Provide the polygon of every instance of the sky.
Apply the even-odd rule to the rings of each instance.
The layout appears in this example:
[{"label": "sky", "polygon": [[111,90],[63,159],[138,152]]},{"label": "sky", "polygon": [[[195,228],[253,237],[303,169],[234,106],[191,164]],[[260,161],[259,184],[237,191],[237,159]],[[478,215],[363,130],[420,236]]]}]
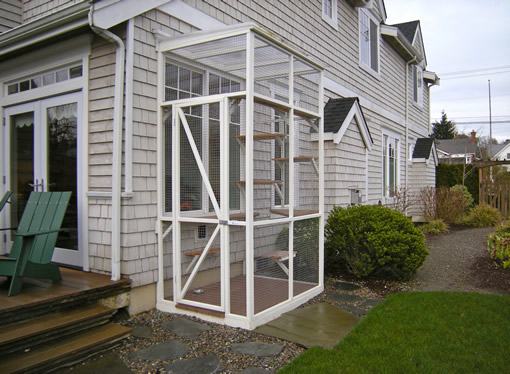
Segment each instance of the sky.
[{"label": "sky", "polygon": [[416,20],[420,20],[427,61],[427,70],[437,73],[441,79],[440,86],[430,87],[431,102],[430,106],[432,122],[440,120],[443,109],[449,119],[455,121],[458,132],[469,134],[474,129],[480,137],[490,135],[489,114],[489,79],[490,81],[492,124],[492,134],[500,143],[510,138],[510,0],[384,0],[388,25]]}]

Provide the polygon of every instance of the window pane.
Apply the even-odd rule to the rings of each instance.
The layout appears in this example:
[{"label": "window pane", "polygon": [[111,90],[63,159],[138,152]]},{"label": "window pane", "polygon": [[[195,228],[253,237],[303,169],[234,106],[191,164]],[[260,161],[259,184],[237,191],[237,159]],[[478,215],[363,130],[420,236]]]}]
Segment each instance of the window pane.
[{"label": "window pane", "polygon": [[230,91],[230,80],[229,80],[225,78],[221,78],[221,93],[229,93]]},{"label": "window pane", "polygon": [[209,93],[210,95],[219,94],[220,92],[220,87],[219,89],[220,83],[220,77],[216,75],[212,74],[210,74],[209,79]]},{"label": "window pane", "polygon": [[203,75],[195,72],[192,72],[192,93],[201,96],[203,92]]},{"label": "window pane", "polygon": [[370,47],[371,67],[374,71],[378,71],[378,38],[377,25],[372,21],[370,21]]},{"label": "window pane", "polygon": [[43,76],[43,85],[49,85],[54,83],[55,81],[55,77],[54,73],[50,73]]},{"label": "window pane", "polygon": [[32,79],[31,80],[31,89],[37,88],[42,86],[42,81],[41,77],[36,77]]},{"label": "window pane", "polygon": [[362,62],[368,65],[369,61],[369,50],[370,46],[369,44],[370,40],[369,31],[369,27],[368,25],[369,21],[368,17],[364,12],[360,12],[360,54]]},{"label": "window pane", "polygon": [[81,65],[79,66],[73,67],[69,69],[69,71],[70,79],[71,79],[83,76],[82,75],[82,67]]},{"label": "window pane", "polygon": [[19,83],[19,86],[20,92],[26,91],[30,89],[30,81],[26,80]]},{"label": "window pane", "polygon": [[68,80],[68,71],[67,69],[65,70],[57,71],[56,74],[56,82],[60,82],[63,81]]},{"label": "window pane", "polygon": [[18,92],[18,85],[17,83],[15,84],[9,85],[8,88],[8,95],[14,94]]},{"label": "window pane", "polygon": [[179,89],[185,91],[190,92],[190,84],[191,74],[190,70],[182,68],[180,68],[179,77]]},{"label": "window pane", "polygon": [[172,64],[166,64],[165,79],[165,85],[174,88],[178,88],[177,84],[178,80],[178,67]]},{"label": "window pane", "polygon": [[177,100],[177,91],[174,89],[169,88],[165,88],[165,101]]}]

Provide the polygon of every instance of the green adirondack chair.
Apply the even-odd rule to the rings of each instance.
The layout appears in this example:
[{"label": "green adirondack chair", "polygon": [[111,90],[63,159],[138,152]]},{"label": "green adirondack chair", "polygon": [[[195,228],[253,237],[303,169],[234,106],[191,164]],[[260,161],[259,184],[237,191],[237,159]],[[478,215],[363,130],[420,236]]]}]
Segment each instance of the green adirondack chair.
[{"label": "green adirondack chair", "polygon": [[9,256],[5,258],[0,258],[0,275],[11,278],[8,296],[17,295],[21,290],[24,277],[29,277],[49,279],[56,281],[61,280],[61,275],[58,266],[51,263],[52,257],[59,232],[64,230],[61,226],[72,192],[32,192],[30,195],[17,229],[15,238]]},{"label": "green adirondack chair", "polygon": [[7,191],[4,195],[0,201],[0,213],[6,204],[7,204],[10,197],[12,193],[13,192]]}]

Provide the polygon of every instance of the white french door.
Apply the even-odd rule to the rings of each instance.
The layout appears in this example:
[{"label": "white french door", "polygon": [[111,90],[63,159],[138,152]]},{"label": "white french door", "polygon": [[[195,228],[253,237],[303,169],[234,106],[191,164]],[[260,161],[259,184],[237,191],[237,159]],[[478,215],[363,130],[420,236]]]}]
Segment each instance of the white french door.
[{"label": "white french door", "polygon": [[[30,191],[72,191],[72,197],[62,227],[69,230],[60,234],[53,257],[54,262],[76,266],[80,266],[82,262],[79,243],[79,217],[83,217],[81,210],[81,187],[78,181],[79,146],[78,134],[81,123],[81,93],[77,92],[6,108],[4,112],[6,123],[4,127],[4,168],[7,172],[6,179],[7,189],[13,192],[6,214],[11,227],[16,227],[23,213]],[[13,231],[6,239],[9,249]]]}]

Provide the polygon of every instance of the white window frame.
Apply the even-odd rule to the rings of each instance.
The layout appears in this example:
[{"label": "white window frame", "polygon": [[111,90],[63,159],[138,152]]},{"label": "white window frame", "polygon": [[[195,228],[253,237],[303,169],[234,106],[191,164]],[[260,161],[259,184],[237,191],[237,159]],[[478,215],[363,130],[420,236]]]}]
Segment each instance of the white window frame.
[{"label": "white window frame", "polygon": [[[172,64],[181,68],[183,68],[202,75],[202,97],[209,96],[209,88],[210,76],[213,75],[233,81],[240,84],[242,91],[244,88],[244,82],[239,82],[234,78],[214,70],[209,70],[197,67],[190,63],[184,62],[179,59],[170,58],[166,58],[164,68],[166,70],[166,64]],[[211,120],[207,108],[202,113],[202,147],[201,149],[202,155],[207,155],[207,157],[203,157],[203,162],[205,170],[209,170],[210,161],[209,152],[209,140],[210,136],[209,131],[209,121]],[[201,195],[201,209],[191,210],[188,211],[192,214],[199,212],[206,215],[211,214],[209,203],[209,196],[206,189],[202,188]],[[240,212],[242,207],[242,198],[238,209],[230,209],[230,212],[235,213]],[[243,157],[241,152],[241,166],[244,162]],[[198,233],[196,233],[195,240],[203,240],[198,238]],[[165,209],[164,214],[171,214],[171,211],[166,211]],[[166,82],[163,82],[163,88],[166,89]],[[161,94],[165,97],[165,91]],[[236,124],[241,127],[243,124]],[[165,200],[166,196],[162,198]],[[187,211],[181,211],[182,213]]]},{"label": "white window frame", "polygon": [[[362,68],[373,75],[378,78],[380,77],[380,22],[368,11],[359,7],[359,20],[358,25],[359,29],[358,33],[359,51],[359,63]],[[373,53],[372,48],[372,40],[376,39],[376,45],[375,49],[377,54],[376,69],[372,65],[372,57]],[[365,43],[368,44],[367,56],[365,59],[363,52]],[[370,23],[373,23],[376,29],[375,34],[377,35],[372,35]],[[363,19],[368,21],[367,29],[366,30],[362,23]]]},{"label": "white window frame", "polygon": [[[400,151],[401,140],[399,134],[383,128],[382,133],[381,155],[382,175],[382,196],[385,202],[390,202],[393,198],[391,190],[391,187],[396,188],[400,185],[400,160],[401,162]],[[390,183],[389,177],[390,175],[390,146],[393,146],[394,152],[394,182],[393,187]]]},{"label": "white window frame", "polygon": [[413,100],[415,104],[421,107],[423,106],[423,90],[424,86],[423,75],[423,70],[421,66],[417,65],[413,65]]},{"label": "white window frame", "polygon": [[326,22],[332,27],[336,30],[338,30],[338,1],[336,0],[322,0],[322,19]]}]

